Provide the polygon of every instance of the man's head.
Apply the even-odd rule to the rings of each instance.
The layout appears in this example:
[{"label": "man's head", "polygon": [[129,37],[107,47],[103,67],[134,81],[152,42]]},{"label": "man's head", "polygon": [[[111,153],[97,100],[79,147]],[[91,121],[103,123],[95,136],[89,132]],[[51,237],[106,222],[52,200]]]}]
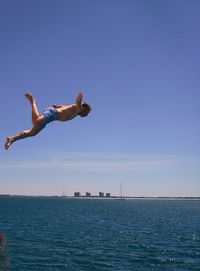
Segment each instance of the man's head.
[{"label": "man's head", "polygon": [[78,114],[82,117],[86,117],[89,113],[91,111],[91,107],[89,103],[83,103],[82,106],[82,111]]}]

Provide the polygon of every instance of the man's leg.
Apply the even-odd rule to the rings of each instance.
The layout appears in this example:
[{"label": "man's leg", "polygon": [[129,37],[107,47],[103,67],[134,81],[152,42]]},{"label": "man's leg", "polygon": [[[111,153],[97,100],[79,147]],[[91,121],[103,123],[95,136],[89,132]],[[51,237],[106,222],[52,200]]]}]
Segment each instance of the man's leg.
[{"label": "man's leg", "polygon": [[32,124],[35,125],[36,123],[36,122],[40,116],[40,114],[37,107],[35,100],[31,94],[29,93],[25,93],[25,96],[29,101],[31,105],[32,109]]},{"label": "man's leg", "polygon": [[37,135],[43,128],[42,126],[41,126],[43,122],[43,118],[41,118],[43,117],[39,118],[39,120],[32,129],[23,131],[20,133],[14,136],[8,137],[4,147],[5,147],[6,151],[10,146],[11,144],[18,140]]}]

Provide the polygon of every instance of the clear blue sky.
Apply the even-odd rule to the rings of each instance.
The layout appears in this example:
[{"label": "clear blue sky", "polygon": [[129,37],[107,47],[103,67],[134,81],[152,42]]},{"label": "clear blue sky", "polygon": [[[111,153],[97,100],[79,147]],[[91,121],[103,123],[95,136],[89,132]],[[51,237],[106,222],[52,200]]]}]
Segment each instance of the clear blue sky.
[{"label": "clear blue sky", "polygon": [[[83,0],[17,0],[1,0],[0,19],[0,68],[1,114],[0,193],[36,195],[61,195],[63,190],[69,195],[76,191],[83,193],[89,191],[93,194],[103,191],[118,195],[120,190],[120,183],[123,183],[124,194],[136,196],[200,196],[200,79],[199,75],[200,67],[200,2],[196,0],[124,0]],[[85,119],[77,118],[70,122],[49,124],[38,136],[14,143],[7,152],[3,147],[7,136],[13,135],[25,129],[31,128],[31,115],[30,106],[23,95],[28,90],[34,94],[40,111],[54,103],[68,104],[73,103],[80,89],[84,90],[84,100],[90,102],[93,108],[92,113]]]}]

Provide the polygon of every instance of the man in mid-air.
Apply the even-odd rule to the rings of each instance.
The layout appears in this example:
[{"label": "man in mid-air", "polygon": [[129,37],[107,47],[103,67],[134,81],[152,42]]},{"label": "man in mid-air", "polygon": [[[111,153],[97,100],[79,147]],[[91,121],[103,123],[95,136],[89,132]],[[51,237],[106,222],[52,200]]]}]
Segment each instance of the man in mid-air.
[{"label": "man in mid-air", "polygon": [[25,97],[27,98],[31,105],[32,109],[32,122],[33,126],[32,129],[23,131],[20,133],[13,136],[8,137],[5,146],[6,151],[11,145],[13,143],[18,140],[23,139],[27,137],[31,137],[36,135],[49,123],[56,120],[59,121],[68,121],[76,117],[77,116],[86,117],[89,113],[91,111],[91,107],[90,104],[86,103],[82,103],[83,94],[84,93],[80,92],[76,99],[76,103],[71,105],[55,105],[55,104],[51,107],[47,108],[44,112],[40,113],[39,112],[37,107],[36,102],[31,93],[25,93]]}]

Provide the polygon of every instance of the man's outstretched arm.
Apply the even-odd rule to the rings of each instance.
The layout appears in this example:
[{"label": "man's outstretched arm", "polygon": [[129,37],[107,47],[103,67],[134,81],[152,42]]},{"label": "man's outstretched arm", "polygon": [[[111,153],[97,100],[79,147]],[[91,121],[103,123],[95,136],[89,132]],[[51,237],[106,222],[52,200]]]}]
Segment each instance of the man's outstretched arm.
[{"label": "man's outstretched arm", "polygon": [[83,92],[80,92],[76,99],[76,106],[78,111],[81,111],[82,109],[82,104]]}]

